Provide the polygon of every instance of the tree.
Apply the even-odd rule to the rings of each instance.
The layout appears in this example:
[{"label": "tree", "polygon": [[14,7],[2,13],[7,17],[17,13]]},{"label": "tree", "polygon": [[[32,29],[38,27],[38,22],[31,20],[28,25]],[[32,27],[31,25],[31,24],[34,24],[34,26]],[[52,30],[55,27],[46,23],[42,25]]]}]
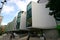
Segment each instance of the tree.
[{"label": "tree", "polygon": [[[54,15],[54,18],[59,21],[60,21],[60,0],[48,0],[48,2],[46,6],[46,8],[47,8],[51,9],[49,10],[53,12],[49,12],[50,15]],[[58,24],[57,28],[60,35],[60,26]]]},{"label": "tree", "polygon": [[2,35],[2,28],[0,26],[0,35]]},{"label": "tree", "polygon": [[54,15],[54,17],[56,20],[60,20],[60,19],[57,18],[58,16],[60,18],[60,0],[47,0],[49,1],[47,5],[46,4],[46,8],[48,8],[53,12],[49,12],[50,15]]}]

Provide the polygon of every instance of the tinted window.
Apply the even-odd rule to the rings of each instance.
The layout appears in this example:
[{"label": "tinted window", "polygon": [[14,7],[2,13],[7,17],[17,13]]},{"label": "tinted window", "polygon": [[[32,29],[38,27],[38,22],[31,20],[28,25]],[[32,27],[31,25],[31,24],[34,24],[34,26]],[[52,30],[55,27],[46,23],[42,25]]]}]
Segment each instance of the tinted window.
[{"label": "tinted window", "polygon": [[31,27],[32,25],[32,10],[31,5],[30,3],[27,7],[27,14],[26,25],[27,27]]}]

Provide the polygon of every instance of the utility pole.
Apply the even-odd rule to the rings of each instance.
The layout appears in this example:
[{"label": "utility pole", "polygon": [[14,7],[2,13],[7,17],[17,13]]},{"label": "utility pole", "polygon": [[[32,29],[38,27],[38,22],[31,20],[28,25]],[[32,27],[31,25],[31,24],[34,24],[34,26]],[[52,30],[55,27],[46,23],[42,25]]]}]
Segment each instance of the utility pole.
[{"label": "utility pole", "polygon": [[1,24],[3,16],[1,16],[1,14],[3,7],[6,2],[6,0],[2,0],[1,2],[2,6],[0,8],[0,26],[1,28]]}]

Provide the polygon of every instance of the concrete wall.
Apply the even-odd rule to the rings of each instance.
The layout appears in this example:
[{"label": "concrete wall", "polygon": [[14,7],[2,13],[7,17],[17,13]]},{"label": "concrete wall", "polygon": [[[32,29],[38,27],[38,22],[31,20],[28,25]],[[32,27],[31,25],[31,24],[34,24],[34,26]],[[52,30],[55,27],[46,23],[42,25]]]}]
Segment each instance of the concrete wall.
[{"label": "concrete wall", "polygon": [[49,9],[45,8],[46,3],[42,3],[40,4],[33,2],[32,3],[32,27],[34,28],[38,28],[47,29],[56,28],[56,23],[54,17],[49,15],[49,11],[51,11]]},{"label": "concrete wall", "polygon": [[20,30],[26,30],[26,12],[22,12],[24,13],[21,13],[21,17],[20,24]]}]

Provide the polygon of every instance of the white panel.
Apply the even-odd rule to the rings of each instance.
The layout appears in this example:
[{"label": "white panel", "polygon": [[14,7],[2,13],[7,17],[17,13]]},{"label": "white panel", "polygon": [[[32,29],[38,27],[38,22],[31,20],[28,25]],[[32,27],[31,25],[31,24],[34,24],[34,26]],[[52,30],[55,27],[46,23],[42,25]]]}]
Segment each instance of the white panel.
[{"label": "white panel", "polygon": [[41,4],[37,4],[39,3],[32,2],[32,27],[39,28],[47,29],[51,28],[55,28],[56,24],[55,20],[52,15],[51,17],[49,14],[49,9],[45,8],[45,4],[47,3]]}]

